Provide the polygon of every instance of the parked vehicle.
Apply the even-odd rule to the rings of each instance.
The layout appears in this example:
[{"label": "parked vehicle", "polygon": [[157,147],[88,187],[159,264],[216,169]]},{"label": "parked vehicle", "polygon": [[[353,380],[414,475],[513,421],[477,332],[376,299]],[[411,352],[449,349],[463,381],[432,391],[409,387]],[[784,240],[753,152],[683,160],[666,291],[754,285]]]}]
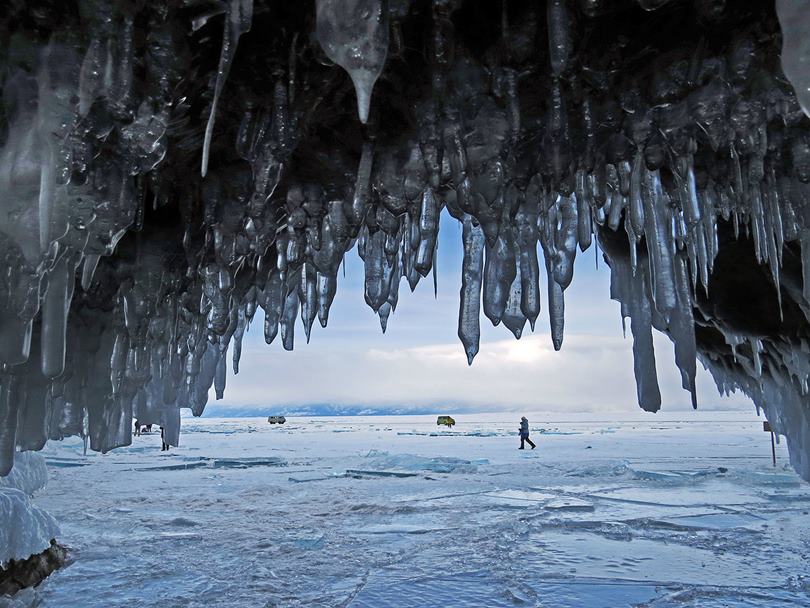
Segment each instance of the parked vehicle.
[{"label": "parked vehicle", "polygon": [[445,415],[441,415],[443,416],[438,416],[437,421],[437,425],[444,425],[448,427],[455,426],[456,422],[451,416]]},{"label": "parked vehicle", "polygon": [[269,416],[267,421],[271,424],[283,424],[286,422],[286,418],[283,416]]}]

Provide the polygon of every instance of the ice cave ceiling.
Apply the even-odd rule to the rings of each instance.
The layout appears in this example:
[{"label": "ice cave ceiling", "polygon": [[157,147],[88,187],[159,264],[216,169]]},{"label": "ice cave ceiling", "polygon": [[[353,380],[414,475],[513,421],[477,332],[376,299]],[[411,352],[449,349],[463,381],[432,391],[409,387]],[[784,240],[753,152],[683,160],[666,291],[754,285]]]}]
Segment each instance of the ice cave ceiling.
[{"label": "ice cave ceiling", "polygon": [[[356,247],[365,264],[365,300],[384,324],[395,309],[402,276],[411,288],[431,273],[442,209],[463,224],[464,257],[458,333],[470,363],[478,350],[480,313],[519,336],[527,321],[532,326],[545,308],[555,349],[563,343],[564,299],[578,251],[599,246],[611,270],[611,297],[619,301],[632,335],[639,406],[653,412],[662,405],[655,372],[652,328],[671,337],[684,388],[693,393],[697,360],[710,369],[721,391],[744,390],[788,439],[793,465],[810,479],[810,118],[810,12],[805,1],[687,0],[170,0],[10,0],[0,20],[0,256],[0,474],[8,474],[17,450],[40,450],[48,439],[83,434],[94,451],[130,444],[132,417],[165,426],[169,443],[178,443],[181,407],[202,414],[211,385],[221,397],[228,365],[238,368],[242,335],[261,307],[266,341],[280,340],[291,350],[299,317],[307,339],[316,319],[325,327],[343,256]],[[541,269],[550,278],[541,296]]]}]

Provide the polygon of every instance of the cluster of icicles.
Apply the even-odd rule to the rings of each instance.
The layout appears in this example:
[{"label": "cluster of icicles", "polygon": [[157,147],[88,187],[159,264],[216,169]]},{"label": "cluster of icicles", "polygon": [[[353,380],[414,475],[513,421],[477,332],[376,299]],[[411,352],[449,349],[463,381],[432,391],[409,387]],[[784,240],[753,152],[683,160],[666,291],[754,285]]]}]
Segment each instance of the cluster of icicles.
[{"label": "cluster of icicles", "polygon": [[[100,452],[131,443],[131,419],[163,425],[168,443],[178,444],[181,406],[201,415],[211,387],[222,397],[229,359],[237,373],[242,339],[258,308],[263,308],[266,342],[279,338],[290,351],[299,315],[308,340],[316,318],[325,327],[344,255],[356,246],[365,264],[365,299],[385,326],[397,303],[401,276],[413,287],[434,268],[440,215],[444,208],[463,224],[464,257],[458,332],[470,364],[478,351],[480,313],[520,337],[527,320],[533,329],[541,310],[539,243],[548,280],[547,306],[554,348],[563,345],[564,292],[572,280],[575,256],[606,231],[625,232],[628,256],[611,256],[612,295],[630,320],[639,403],[648,412],[660,408],[651,334],[653,326],[672,337],[684,388],[695,394],[696,349],[693,308],[696,289],[709,290],[720,221],[752,238],[759,263],[767,264],[777,287],[784,243],[799,240],[810,261],[810,243],[803,221],[810,179],[808,125],[789,86],[777,79],[758,93],[749,88],[755,42],[743,38],[723,57],[707,57],[688,69],[687,95],[672,99],[666,78],[655,84],[651,99],[630,95],[611,106],[601,90],[572,110],[570,98],[577,71],[572,11],[598,15],[600,2],[547,1],[547,48],[543,53],[549,90],[547,117],[527,128],[521,111],[517,69],[506,62],[486,71],[453,40],[452,14],[460,2],[434,0],[431,65],[433,94],[420,108],[420,130],[405,144],[366,137],[348,196],[334,198],[323,184],[287,179],[302,127],[295,113],[296,80],[304,69],[291,62],[266,108],[246,111],[236,136],[236,149],[250,173],[217,171],[214,146],[221,103],[239,42],[252,28],[253,0],[230,0],[225,6],[224,35],[205,128],[194,142],[172,140],[173,119],[193,102],[174,95],[182,70],[166,8],[151,11],[145,31],[148,60],[135,57],[135,17],[107,2],[79,2],[90,39],[55,38],[39,49],[34,67],[11,69],[3,90],[9,127],[0,156],[0,252],[4,260],[0,286],[0,475],[11,470],[15,450],[40,450],[48,439],[81,434]],[[375,84],[385,69],[392,21],[407,17],[407,2],[316,0],[315,37],[326,57],[352,77],[360,123],[368,122]],[[145,211],[171,204],[161,197],[189,177],[173,170],[190,155],[203,176],[186,192],[179,219],[186,223],[182,243],[168,226],[143,228]],[[725,339],[754,377],[761,376],[765,343],[728,333]],[[790,373],[806,395],[810,367],[806,356],[789,357]],[[469,82],[456,101],[448,92],[459,70]],[[646,11],[665,5],[667,1],[638,0]],[[527,171],[520,156],[543,157]],[[735,381],[728,388],[758,389]]]}]

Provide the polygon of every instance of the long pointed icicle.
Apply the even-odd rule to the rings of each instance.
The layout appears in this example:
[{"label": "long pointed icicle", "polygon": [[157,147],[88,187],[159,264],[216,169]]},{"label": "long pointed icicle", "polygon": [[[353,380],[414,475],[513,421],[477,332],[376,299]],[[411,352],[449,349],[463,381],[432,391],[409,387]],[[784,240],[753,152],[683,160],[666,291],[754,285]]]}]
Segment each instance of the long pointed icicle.
[{"label": "long pointed icicle", "polygon": [[249,31],[252,23],[253,0],[230,0],[228,13],[225,20],[223,40],[211,109],[205,132],[201,169],[202,178],[206,176],[208,167],[210,148],[218,102],[225,85],[241,35]]},{"label": "long pointed icicle", "polygon": [[359,120],[365,124],[368,119],[373,88],[384,66],[388,50],[389,32],[387,2],[380,0],[318,0],[316,4],[316,36],[323,50],[329,58],[344,69],[352,79],[356,92]]},{"label": "long pointed icicle", "polygon": [[515,278],[510,287],[507,301],[502,320],[507,329],[512,332],[516,339],[520,339],[527,319],[521,310],[521,295],[522,287],[521,268],[520,264],[516,264],[516,271]]},{"label": "long pointed icicle", "polygon": [[460,305],[458,327],[458,335],[464,347],[469,366],[479,350],[480,332],[480,315],[484,249],[485,241],[483,230],[480,225],[474,224],[471,216],[465,214],[463,229],[464,255],[462,269],[462,285],[460,291]]},{"label": "long pointed icicle", "polygon": [[640,265],[638,271],[631,279],[630,311],[631,323],[631,332],[633,336],[633,349],[634,371],[637,387],[638,402],[641,408],[649,412],[657,412],[661,405],[661,396],[657,378],[652,331],[652,315],[651,304],[647,296],[645,268]]},{"label": "long pointed icicle", "polygon": [[696,344],[693,313],[687,262],[679,254],[674,260],[674,269],[678,301],[678,306],[670,324],[669,331],[674,343],[675,362],[681,374],[683,388],[690,392],[693,408],[697,410],[696,380]]},{"label": "long pointed icicle", "polygon": [[227,346],[222,351],[217,362],[214,381],[216,399],[219,400],[223,398],[226,385],[227,373]]},{"label": "long pointed icicle", "polygon": [[559,351],[562,347],[564,336],[565,305],[564,300],[564,289],[553,279],[553,269],[550,260],[546,256],[546,265],[548,277],[548,302],[550,327],[553,346],[555,351]]}]

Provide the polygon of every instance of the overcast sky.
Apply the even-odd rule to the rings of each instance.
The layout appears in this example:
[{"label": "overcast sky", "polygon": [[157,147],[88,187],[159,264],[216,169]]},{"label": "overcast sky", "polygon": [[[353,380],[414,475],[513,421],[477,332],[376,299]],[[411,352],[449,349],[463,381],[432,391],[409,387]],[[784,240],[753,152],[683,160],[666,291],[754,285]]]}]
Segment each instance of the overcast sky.
[{"label": "overcast sky", "polygon": [[[630,336],[623,338],[618,303],[609,300],[609,271],[602,261],[596,270],[594,247],[578,257],[574,280],[566,295],[565,340],[561,352],[555,352],[551,344],[546,307],[545,276],[542,285],[543,307],[533,335],[527,325],[522,339],[517,342],[504,326],[495,327],[482,315],[481,350],[470,368],[456,334],[462,249],[460,225],[444,212],[441,225],[438,264],[438,298],[434,299],[431,279],[423,280],[413,294],[403,279],[397,311],[391,315],[386,335],[381,334],[379,321],[363,300],[363,267],[355,249],[347,255],[347,278],[339,277],[339,285],[326,330],[315,323],[310,344],[306,344],[302,326],[296,325],[296,351],[284,352],[278,339],[268,347],[263,341],[263,314],[260,309],[244,342],[239,376],[229,375],[225,398],[216,405],[276,407],[320,403],[366,406],[403,405],[447,407],[460,406],[489,411],[530,409],[534,411],[633,411],[637,410]],[[671,341],[663,335],[656,335],[656,360],[664,410],[691,409],[689,395],[681,389],[679,372],[674,364]],[[701,409],[752,409],[751,401],[741,395],[721,399],[709,374],[699,365],[698,396]]]}]

